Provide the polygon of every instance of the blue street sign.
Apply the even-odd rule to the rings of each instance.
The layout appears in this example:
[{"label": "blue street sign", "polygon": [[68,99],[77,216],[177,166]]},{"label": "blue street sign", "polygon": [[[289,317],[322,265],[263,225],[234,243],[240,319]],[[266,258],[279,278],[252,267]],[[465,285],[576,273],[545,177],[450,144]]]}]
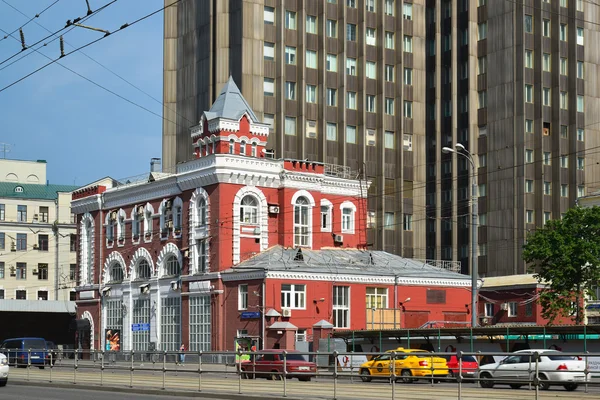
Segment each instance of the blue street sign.
[{"label": "blue street sign", "polygon": [[138,323],[136,324],[132,324],[131,326],[131,330],[134,331],[149,331],[150,329],[150,324],[148,323]]},{"label": "blue street sign", "polygon": [[247,311],[241,313],[241,319],[254,319],[262,317],[260,312],[251,312]]}]

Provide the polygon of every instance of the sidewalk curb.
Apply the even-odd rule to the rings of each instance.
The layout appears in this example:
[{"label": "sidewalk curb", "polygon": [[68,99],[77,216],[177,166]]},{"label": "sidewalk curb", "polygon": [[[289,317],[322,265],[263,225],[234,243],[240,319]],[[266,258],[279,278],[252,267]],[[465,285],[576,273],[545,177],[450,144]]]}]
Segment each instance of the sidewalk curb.
[{"label": "sidewalk curb", "polygon": [[230,393],[187,391],[175,390],[171,388],[163,390],[161,389],[149,389],[107,386],[89,385],[43,382],[36,382],[11,379],[8,384],[14,385],[44,387],[49,387],[67,389],[72,389],[89,390],[122,393],[153,395],[163,396],[223,399],[250,400],[264,399],[275,400],[306,400],[305,398],[295,397],[283,397],[264,395],[254,395]]}]

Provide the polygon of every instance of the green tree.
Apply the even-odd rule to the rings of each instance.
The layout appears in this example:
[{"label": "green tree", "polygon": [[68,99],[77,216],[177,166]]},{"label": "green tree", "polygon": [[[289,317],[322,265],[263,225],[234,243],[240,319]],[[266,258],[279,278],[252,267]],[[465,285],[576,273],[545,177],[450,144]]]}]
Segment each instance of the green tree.
[{"label": "green tree", "polygon": [[552,323],[558,317],[569,317],[577,323],[583,323],[582,304],[585,295],[594,295],[594,290],[600,281],[600,207],[586,208],[577,207],[569,209],[563,219],[548,221],[544,227],[529,235],[523,251],[523,259],[528,262],[535,273],[535,278],[541,283],[545,285],[540,294],[540,302],[543,308],[542,315]]}]

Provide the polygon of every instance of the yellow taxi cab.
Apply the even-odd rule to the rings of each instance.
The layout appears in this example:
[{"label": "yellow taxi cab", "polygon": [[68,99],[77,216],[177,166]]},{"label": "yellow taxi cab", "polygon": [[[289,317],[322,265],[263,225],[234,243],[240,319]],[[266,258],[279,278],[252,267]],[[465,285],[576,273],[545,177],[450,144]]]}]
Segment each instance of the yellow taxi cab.
[{"label": "yellow taxi cab", "polygon": [[[404,383],[411,383],[416,379],[413,377],[424,377],[443,378],[447,376],[449,372],[445,358],[432,356],[429,351],[418,349],[406,349],[401,347],[394,350],[388,351],[361,365],[359,372],[363,382],[368,382],[375,378],[384,378],[389,379],[393,373],[397,380],[401,380]],[[392,363],[393,352],[395,352],[395,368]]]}]

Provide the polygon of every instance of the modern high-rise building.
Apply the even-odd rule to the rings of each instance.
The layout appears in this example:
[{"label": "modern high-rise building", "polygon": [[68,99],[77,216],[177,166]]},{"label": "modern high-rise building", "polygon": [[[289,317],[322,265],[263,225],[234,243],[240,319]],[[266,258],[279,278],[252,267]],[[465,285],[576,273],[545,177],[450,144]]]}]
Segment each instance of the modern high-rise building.
[{"label": "modern high-rise building", "polygon": [[460,143],[471,153],[478,184],[478,270],[482,277],[526,272],[520,251],[528,233],[551,218],[558,218],[583,194],[600,187],[599,127],[595,111],[599,106],[598,53],[585,45],[599,39],[600,8],[586,0],[476,0],[449,1],[419,0],[244,0],[204,2],[184,0],[165,10],[164,41],[164,92],[163,165],[167,168],[192,158],[190,127],[197,124],[203,110],[208,109],[231,74],[258,117],[271,126],[268,145],[277,157],[315,160],[344,167],[374,182],[369,190],[367,242],[374,248],[416,258],[459,260],[465,273],[471,266],[471,165],[466,157],[442,153],[442,148]]}]

